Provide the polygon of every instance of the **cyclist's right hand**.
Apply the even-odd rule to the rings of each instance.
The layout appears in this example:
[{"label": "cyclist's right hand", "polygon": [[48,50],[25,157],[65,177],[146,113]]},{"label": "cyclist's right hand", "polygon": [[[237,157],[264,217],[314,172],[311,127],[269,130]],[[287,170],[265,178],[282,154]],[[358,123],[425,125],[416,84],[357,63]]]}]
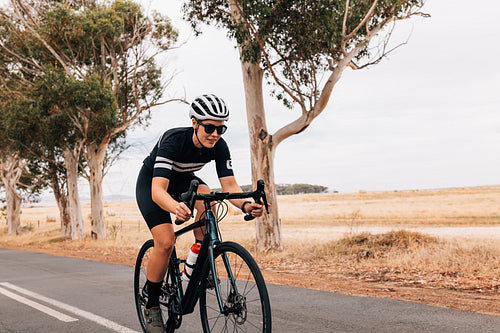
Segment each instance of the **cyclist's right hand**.
[{"label": "cyclist's right hand", "polygon": [[184,222],[189,220],[191,216],[191,212],[190,210],[184,202],[180,202],[177,206],[176,209],[175,214],[176,212],[176,219],[177,219]]}]

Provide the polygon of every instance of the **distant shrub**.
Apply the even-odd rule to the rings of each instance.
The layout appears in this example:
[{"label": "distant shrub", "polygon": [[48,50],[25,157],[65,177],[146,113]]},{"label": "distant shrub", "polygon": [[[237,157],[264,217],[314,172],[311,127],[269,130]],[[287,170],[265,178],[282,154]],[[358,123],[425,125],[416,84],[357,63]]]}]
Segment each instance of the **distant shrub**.
[{"label": "distant shrub", "polygon": [[340,239],[316,246],[312,248],[312,254],[318,257],[345,255],[353,255],[359,258],[373,258],[382,257],[393,251],[405,251],[416,248],[423,245],[430,244],[435,244],[439,243],[439,239],[435,237],[417,232],[405,230],[400,230],[377,234],[373,234],[366,232],[349,234]]},{"label": "distant shrub", "polygon": [[[325,193],[328,191],[328,187],[324,186],[307,184],[276,184],[277,195],[294,195],[299,194],[320,193]],[[244,192],[249,192],[255,189],[251,185],[243,185],[241,187]],[[218,189],[214,189],[214,191],[222,191],[219,187]]]}]

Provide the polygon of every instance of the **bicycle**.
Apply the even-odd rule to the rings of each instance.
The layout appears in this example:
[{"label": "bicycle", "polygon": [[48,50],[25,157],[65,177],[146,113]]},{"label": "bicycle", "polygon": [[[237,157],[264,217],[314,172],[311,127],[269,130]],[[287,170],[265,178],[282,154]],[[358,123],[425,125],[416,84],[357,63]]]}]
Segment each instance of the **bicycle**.
[{"label": "bicycle", "polygon": [[[204,200],[205,213],[199,221],[194,222],[175,232],[176,239],[187,232],[200,227],[206,226],[203,242],[184,294],[180,266],[186,261],[178,258],[174,245],[162,288],[160,300],[166,332],[171,333],[181,326],[183,315],[192,313],[198,300],[203,332],[253,332],[271,332],[271,310],[267,288],[259,267],[249,252],[238,243],[221,241],[218,223],[226,214],[217,219],[212,209],[212,202],[221,203],[228,199],[253,198],[255,202],[264,204],[267,213],[269,213],[263,180],[258,180],[256,191],[239,193],[215,192],[208,194],[197,194],[198,182],[193,180],[188,191],[182,194],[181,198],[192,211],[196,200]],[[143,244],[137,257],[134,275],[134,293],[136,308],[143,331],[147,332],[143,310],[149,293],[145,289],[147,260],[154,245],[153,238]],[[252,220],[252,216],[246,215],[244,220]],[[176,219],[175,224],[184,223]]]}]

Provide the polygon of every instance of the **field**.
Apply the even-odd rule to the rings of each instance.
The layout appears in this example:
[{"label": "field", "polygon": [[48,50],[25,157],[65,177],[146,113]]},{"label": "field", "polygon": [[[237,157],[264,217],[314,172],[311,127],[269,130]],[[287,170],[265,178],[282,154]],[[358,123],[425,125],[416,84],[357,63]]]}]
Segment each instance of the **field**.
[{"label": "field", "polygon": [[[347,194],[314,194],[279,197],[278,204],[281,216],[284,250],[280,252],[255,253],[254,224],[243,221],[241,213],[233,208],[220,225],[223,239],[240,242],[255,255],[267,282],[284,284],[364,296],[391,297],[457,309],[500,315],[500,185],[468,188],[382,192],[363,192]],[[72,241],[60,236],[58,214],[55,206],[45,205],[24,206],[22,212],[23,235],[9,236],[5,225],[0,226],[0,247],[16,248],[132,265],[139,248],[151,236],[139,213],[134,201],[116,201],[105,204],[108,239]],[[190,235],[177,240],[179,255],[185,255],[193,239]],[[89,205],[84,203],[85,230],[90,234],[90,226],[88,221]]]}]

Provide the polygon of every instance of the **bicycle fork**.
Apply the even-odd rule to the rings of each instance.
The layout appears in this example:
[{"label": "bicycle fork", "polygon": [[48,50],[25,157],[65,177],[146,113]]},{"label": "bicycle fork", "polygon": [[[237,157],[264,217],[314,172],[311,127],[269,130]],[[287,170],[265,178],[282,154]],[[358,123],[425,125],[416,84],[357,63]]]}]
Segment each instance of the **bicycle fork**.
[{"label": "bicycle fork", "polygon": [[[216,295],[221,315],[222,314],[227,315],[231,312],[228,308],[224,306],[222,297],[219,286],[215,259],[214,250],[221,242],[218,236],[218,232],[214,214],[207,204],[206,217],[209,222],[206,226],[207,228],[207,233],[210,238],[208,249],[208,256],[210,263],[210,269],[212,273]],[[221,255],[228,277],[230,282],[232,290],[229,296],[238,294],[236,283],[230,266],[229,259],[224,251]]]},{"label": "bicycle fork", "polygon": [[[219,284],[217,283],[218,279],[216,271],[215,262],[215,258],[213,254],[213,247],[210,247],[209,250],[210,253],[211,267],[212,272],[215,283],[215,288],[219,307],[221,314],[227,315],[235,311],[232,309],[224,306],[221,293],[220,294]],[[233,303],[235,296],[239,294],[237,287],[236,282],[233,275],[227,254],[224,251],[221,255],[227,274],[227,278],[229,281],[231,286],[231,290],[227,301]]]}]

